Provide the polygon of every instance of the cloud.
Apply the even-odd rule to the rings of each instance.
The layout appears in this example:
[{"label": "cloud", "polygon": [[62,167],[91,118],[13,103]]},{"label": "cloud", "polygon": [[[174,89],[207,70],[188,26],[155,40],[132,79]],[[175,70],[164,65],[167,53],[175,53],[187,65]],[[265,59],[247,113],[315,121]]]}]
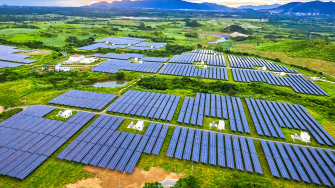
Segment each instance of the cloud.
[{"label": "cloud", "polygon": [[[97,2],[99,2],[99,0],[13,0],[0,0],[0,4],[14,5],[29,6],[79,6],[88,5]],[[229,6],[236,7],[243,5],[263,5],[267,4],[268,5],[277,3],[282,4],[286,4],[286,3],[299,1],[300,2],[308,2],[313,0],[188,0],[186,1],[197,3],[208,2],[220,4]],[[321,0],[325,2],[333,1],[335,0]],[[104,0],[103,1],[111,2],[114,0]]]}]

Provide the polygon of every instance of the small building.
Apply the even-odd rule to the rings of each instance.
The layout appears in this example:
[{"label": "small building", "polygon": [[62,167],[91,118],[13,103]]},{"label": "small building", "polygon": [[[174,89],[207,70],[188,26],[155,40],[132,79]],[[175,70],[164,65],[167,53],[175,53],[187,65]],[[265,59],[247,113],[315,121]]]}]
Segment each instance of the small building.
[{"label": "small building", "polygon": [[80,61],[80,63],[89,64],[94,62],[100,59],[98,58],[92,57],[90,58],[85,58]]},{"label": "small building", "polygon": [[141,121],[141,120],[137,122],[135,126],[134,122],[132,122],[129,124],[127,128],[135,129],[141,131],[143,130],[144,126],[144,121]]},{"label": "small building", "polygon": [[62,118],[69,118],[72,114],[72,110],[65,110],[61,115]]},{"label": "small building", "polygon": [[210,123],[209,127],[211,128],[212,127],[216,127],[217,128],[218,127],[216,123],[214,121]]},{"label": "small building", "polygon": [[60,72],[65,72],[73,70],[70,68],[72,67],[62,67],[62,65],[61,64],[57,64],[55,67],[55,71]]},{"label": "small building", "polygon": [[223,130],[225,129],[225,124],[224,120],[219,120],[218,129],[220,130],[224,129]]},{"label": "small building", "polygon": [[291,135],[291,137],[293,140],[293,141],[297,140],[301,140],[301,139],[297,133],[293,134],[295,135]]},{"label": "small building", "polygon": [[174,187],[179,179],[166,179],[160,183],[162,187],[166,188],[167,187]]},{"label": "small building", "polygon": [[308,142],[310,142],[310,135],[306,132],[301,132],[300,136],[301,140],[307,143]]},{"label": "small building", "polygon": [[135,130],[136,129],[140,131],[142,131],[144,127],[144,121],[141,120],[137,122],[135,126]]},{"label": "small building", "polygon": [[85,57],[86,56],[79,54],[74,55],[70,56],[69,61],[68,59],[67,63],[76,63],[77,62],[78,63],[82,61]]}]

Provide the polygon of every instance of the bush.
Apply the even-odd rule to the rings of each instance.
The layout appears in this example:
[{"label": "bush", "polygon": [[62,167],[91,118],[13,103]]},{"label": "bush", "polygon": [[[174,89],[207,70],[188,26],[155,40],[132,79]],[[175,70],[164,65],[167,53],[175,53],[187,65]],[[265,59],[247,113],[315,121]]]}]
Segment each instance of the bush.
[{"label": "bush", "polygon": [[199,179],[192,175],[188,176],[189,177],[179,179],[174,187],[177,188],[200,188]]},{"label": "bush", "polygon": [[198,38],[198,33],[185,33],[186,38],[187,37]]},{"label": "bush", "polygon": [[117,80],[120,80],[124,78],[125,77],[125,73],[123,72],[117,72],[115,76]]}]

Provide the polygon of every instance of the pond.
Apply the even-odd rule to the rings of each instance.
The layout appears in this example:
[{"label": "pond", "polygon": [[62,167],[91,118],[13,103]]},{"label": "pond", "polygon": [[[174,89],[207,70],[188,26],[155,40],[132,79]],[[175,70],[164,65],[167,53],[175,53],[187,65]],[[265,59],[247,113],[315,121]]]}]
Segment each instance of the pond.
[{"label": "pond", "polygon": [[109,81],[97,82],[93,85],[91,86],[96,87],[106,87],[111,88],[120,87],[124,86],[130,82],[130,80],[107,80]]},{"label": "pond", "polygon": [[229,41],[227,39],[231,38],[229,37],[231,36],[222,35],[218,35],[204,34],[205,35],[214,36],[215,37],[219,37],[221,38],[216,41],[212,42],[206,42],[209,44],[219,43]]}]

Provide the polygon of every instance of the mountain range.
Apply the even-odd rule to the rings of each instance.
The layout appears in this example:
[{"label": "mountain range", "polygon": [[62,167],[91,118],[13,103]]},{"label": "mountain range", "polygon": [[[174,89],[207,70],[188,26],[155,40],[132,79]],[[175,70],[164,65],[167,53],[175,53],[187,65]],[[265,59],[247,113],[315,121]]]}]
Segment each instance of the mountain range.
[{"label": "mountain range", "polygon": [[88,7],[99,8],[116,8],[129,9],[133,8],[142,9],[165,9],[170,10],[168,9],[188,10],[223,10],[227,11],[230,10],[234,10],[234,8],[230,8],[230,7],[213,3],[193,3],[181,0],[140,0],[136,1],[128,0],[124,0],[120,1],[114,1],[110,3],[104,1],[92,4]]},{"label": "mountain range", "polygon": [[294,2],[282,5],[278,4],[271,5],[251,6],[253,5],[242,6],[238,8],[233,8],[223,5],[212,3],[194,3],[181,0],[122,0],[120,1],[114,1],[110,3],[104,1],[93,4],[85,7],[92,8],[105,8],[138,9],[151,9],[180,10],[190,10],[219,11],[217,10],[226,11],[236,12],[243,11],[247,11],[251,12],[257,10],[257,11],[278,13],[282,14],[287,13],[313,13],[335,15],[335,2],[327,2],[315,1],[303,3],[304,2]]},{"label": "mountain range", "polygon": [[237,8],[239,9],[246,9],[261,10],[270,9],[279,8],[277,7],[281,6],[281,4],[274,4],[270,5],[260,5],[256,6],[252,5],[244,5]]}]

